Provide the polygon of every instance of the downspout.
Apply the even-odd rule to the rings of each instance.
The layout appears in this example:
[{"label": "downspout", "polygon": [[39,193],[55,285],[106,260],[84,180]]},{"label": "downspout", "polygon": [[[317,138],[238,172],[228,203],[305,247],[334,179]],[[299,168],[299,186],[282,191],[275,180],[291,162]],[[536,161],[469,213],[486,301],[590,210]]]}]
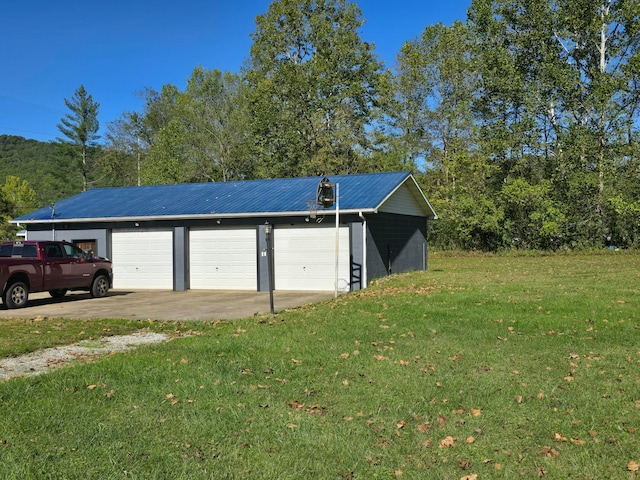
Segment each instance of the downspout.
[{"label": "downspout", "polygon": [[366,249],[367,241],[367,228],[366,219],[361,211],[357,214],[362,221],[362,248],[363,256],[361,276],[361,289],[366,288],[367,284],[367,247]]}]

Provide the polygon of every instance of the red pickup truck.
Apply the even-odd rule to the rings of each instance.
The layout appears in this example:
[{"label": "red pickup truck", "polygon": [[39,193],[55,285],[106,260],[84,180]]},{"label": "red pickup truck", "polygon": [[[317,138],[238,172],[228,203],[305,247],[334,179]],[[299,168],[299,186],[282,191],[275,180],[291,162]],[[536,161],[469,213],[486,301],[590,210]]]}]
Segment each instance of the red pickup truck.
[{"label": "red pickup truck", "polygon": [[3,243],[0,247],[0,283],[3,302],[7,308],[18,308],[26,306],[29,292],[49,291],[50,295],[55,298],[63,297],[68,290],[83,290],[90,291],[93,297],[105,297],[113,281],[112,265],[110,260],[102,258],[95,258],[72,243],[56,241],[17,241]]}]

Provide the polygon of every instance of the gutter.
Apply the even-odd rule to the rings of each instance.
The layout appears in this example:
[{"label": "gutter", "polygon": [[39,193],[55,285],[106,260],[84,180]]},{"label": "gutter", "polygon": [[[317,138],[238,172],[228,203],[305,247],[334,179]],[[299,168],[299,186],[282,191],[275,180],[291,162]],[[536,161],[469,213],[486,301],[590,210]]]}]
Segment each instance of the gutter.
[{"label": "gutter", "polygon": [[367,274],[367,222],[365,217],[362,211],[358,212],[358,216],[362,221],[362,244],[363,258],[361,274],[360,287],[362,289],[366,289],[368,281]]},{"label": "gutter", "polygon": [[[129,221],[137,222],[145,221],[172,220],[199,220],[203,219],[208,220],[265,217],[285,217],[304,216],[309,214],[308,210],[302,211],[278,212],[249,212],[238,214],[231,213],[225,214],[214,214],[168,215],[142,216],[126,216],[74,218],[68,219],[57,217],[53,219],[31,219],[9,220],[13,224],[61,224],[80,223],[97,222],[99,223]],[[359,216],[362,212],[371,213],[377,213],[377,208],[364,210],[355,209],[345,210],[341,209],[339,214],[351,214]],[[323,210],[322,215],[336,215],[335,210]]]}]

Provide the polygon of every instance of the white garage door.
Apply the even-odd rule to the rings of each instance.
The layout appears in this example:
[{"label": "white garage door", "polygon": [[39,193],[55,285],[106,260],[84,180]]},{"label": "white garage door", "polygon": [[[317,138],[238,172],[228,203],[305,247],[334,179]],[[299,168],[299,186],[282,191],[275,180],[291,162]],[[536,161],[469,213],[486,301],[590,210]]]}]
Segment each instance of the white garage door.
[{"label": "white garage door", "polygon": [[[274,228],[274,258],[275,288],[281,290],[314,290],[318,291],[335,290],[335,226],[309,226],[307,227],[280,227]],[[339,227],[339,248],[338,291],[348,291],[350,282],[350,256],[349,233],[348,227]]]},{"label": "white garage door", "polygon": [[173,232],[169,230],[154,230],[136,229],[134,230],[114,230],[112,234],[112,255],[114,278],[114,289],[173,289]]},{"label": "white garage door", "polygon": [[257,244],[256,229],[191,229],[190,234],[190,288],[195,289],[220,289],[243,290],[257,290]]}]

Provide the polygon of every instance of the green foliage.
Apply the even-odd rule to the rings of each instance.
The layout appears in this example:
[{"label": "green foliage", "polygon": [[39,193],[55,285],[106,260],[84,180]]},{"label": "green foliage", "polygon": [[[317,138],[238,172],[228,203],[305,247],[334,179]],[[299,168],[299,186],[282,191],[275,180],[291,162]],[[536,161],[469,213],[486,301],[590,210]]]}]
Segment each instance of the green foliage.
[{"label": "green foliage", "polygon": [[26,181],[14,176],[7,176],[4,184],[0,188],[0,241],[9,241],[15,239],[20,227],[9,223],[10,220],[16,217],[34,209],[36,205],[36,196],[35,192]]},{"label": "green foliage", "polygon": [[210,181],[227,181],[252,177],[254,167],[250,152],[250,138],[248,109],[246,95],[246,85],[239,75],[228,72],[223,73],[218,70],[208,71],[198,66],[193,72],[186,89],[178,101],[185,114],[185,118],[189,126],[189,137],[187,141],[192,152],[195,164],[195,178]]},{"label": "green foliage", "polygon": [[112,179],[123,178],[131,184],[142,183],[146,184],[195,182],[200,181],[223,181],[252,178],[254,165],[252,158],[245,85],[239,75],[196,67],[193,72],[184,91],[180,91],[176,86],[168,84],[163,86],[160,93],[148,88],[143,94],[145,105],[143,113],[125,113],[122,118],[108,126],[107,143],[102,161],[103,167]]},{"label": "green foliage", "polygon": [[56,140],[65,146],[64,154],[69,156],[71,164],[69,171],[80,173],[83,184],[83,190],[87,189],[95,174],[95,168],[93,158],[94,148],[97,144],[99,124],[98,117],[99,105],[86,90],[82,84],[75,92],[71,99],[65,99],[65,104],[70,111],[61,119],[61,123],[57,126],[59,130],[67,139],[60,138]]},{"label": "green foliage", "polygon": [[185,144],[186,140],[186,132],[183,124],[178,120],[170,120],[160,131],[149,151],[148,156],[141,169],[141,175],[144,184],[164,184],[187,183],[192,176],[190,169],[191,164]]},{"label": "green foliage", "polygon": [[626,247],[640,246],[637,199],[640,193],[640,4],[635,0],[472,0],[467,21],[426,26],[421,35],[403,44],[393,73],[377,60],[374,46],[359,38],[364,19],[356,3],[348,0],[274,0],[263,15],[258,15],[249,59],[241,74],[195,67],[184,90],[168,83],[158,91],[146,87],[140,95],[144,105],[140,112],[127,112],[108,126],[104,148],[95,144],[98,106],[81,86],[66,104],[71,111],[58,127],[68,140],[54,150],[12,137],[0,136],[0,172],[25,179],[36,190],[39,204],[46,204],[90,186],[211,181],[399,170],[414,172],[440,217],[429,232],[432,245],[454,249],[471,248],[479,250]]},{"label": "green foliage", "polygon": [[246,72],[248,84],[253,136],[257,147],[258,175],[264,177],[282,177],[360,172],[367,171],[366,154],[370,149],[370,141],[366,129],[376,117],[377,104],[385,78],[384,70],[373,52],[373,46],[361,40],[358,31],[363,22],[360,10],[355,3],[344,0],[275,0],[265,14],[257,17],[251,52],[251,66]]},{"label": "green foliage", "polygon": [[[433,227],[432,239],[435,244],[468,248],[469,244],[488,251],[497,248],[544,248],[602,246],[613,243],[621,247],[638,245],[637,227],[632,208],[640,186],[637,159],[640,155],[638,140],[640,65],[639,57],[640,8],[634,0],[588,0],[583,2],[538,0],[473,0],[467,23],[444,27],[440,25],[427,27],[421,37],[403,46],[397,80],[401,108],[393,119],[400,128],[398,135],[418,155],[426,155],[425,174],[434,178],[422,179],[428,198],[448,202],[439,211],[439,216],[475,227],[457,229]],[[467,201],[459,202],[461,192],[479,202],[478,210],[491,212],[480,205],[495,204],[498,223],[486,243],[477,245],[476,222]]]},{"label": "green foliage", "polygon": [[51,203],[79,192],[82,186],[79,177],[65,178],[61,174],[59,146],[54,143],[47,143],[16,136],[0,135],[0,179],[6,180],[10,176],[16,176],[26,181],[36,191],[36,199],[33,206],[34,208]]},{"label": "green foliage", "polygon": [[430,237],[443,240],[434,243],[437,247],[450,248],[458,248],[476,250],[498,250],[509,246],[504,227],[505,217],[504,211],[492,197],[482,196],[461,192],[444,201],[438,200],[431,202],[440,219],[432,223]]},{"label": "green foliage", "polygon": [[526,248],[542,250],[557,248],[563,241],[563,232],[562,227],[566,222],[560,205],[554,202],[551,195],[552,187],[550,181],[544,181],[537,185],[532,185],[521,178],[506,181],[501,191],[501,199],[505,207],[506,229],[511,235],[511,244],[519,248]]}]

